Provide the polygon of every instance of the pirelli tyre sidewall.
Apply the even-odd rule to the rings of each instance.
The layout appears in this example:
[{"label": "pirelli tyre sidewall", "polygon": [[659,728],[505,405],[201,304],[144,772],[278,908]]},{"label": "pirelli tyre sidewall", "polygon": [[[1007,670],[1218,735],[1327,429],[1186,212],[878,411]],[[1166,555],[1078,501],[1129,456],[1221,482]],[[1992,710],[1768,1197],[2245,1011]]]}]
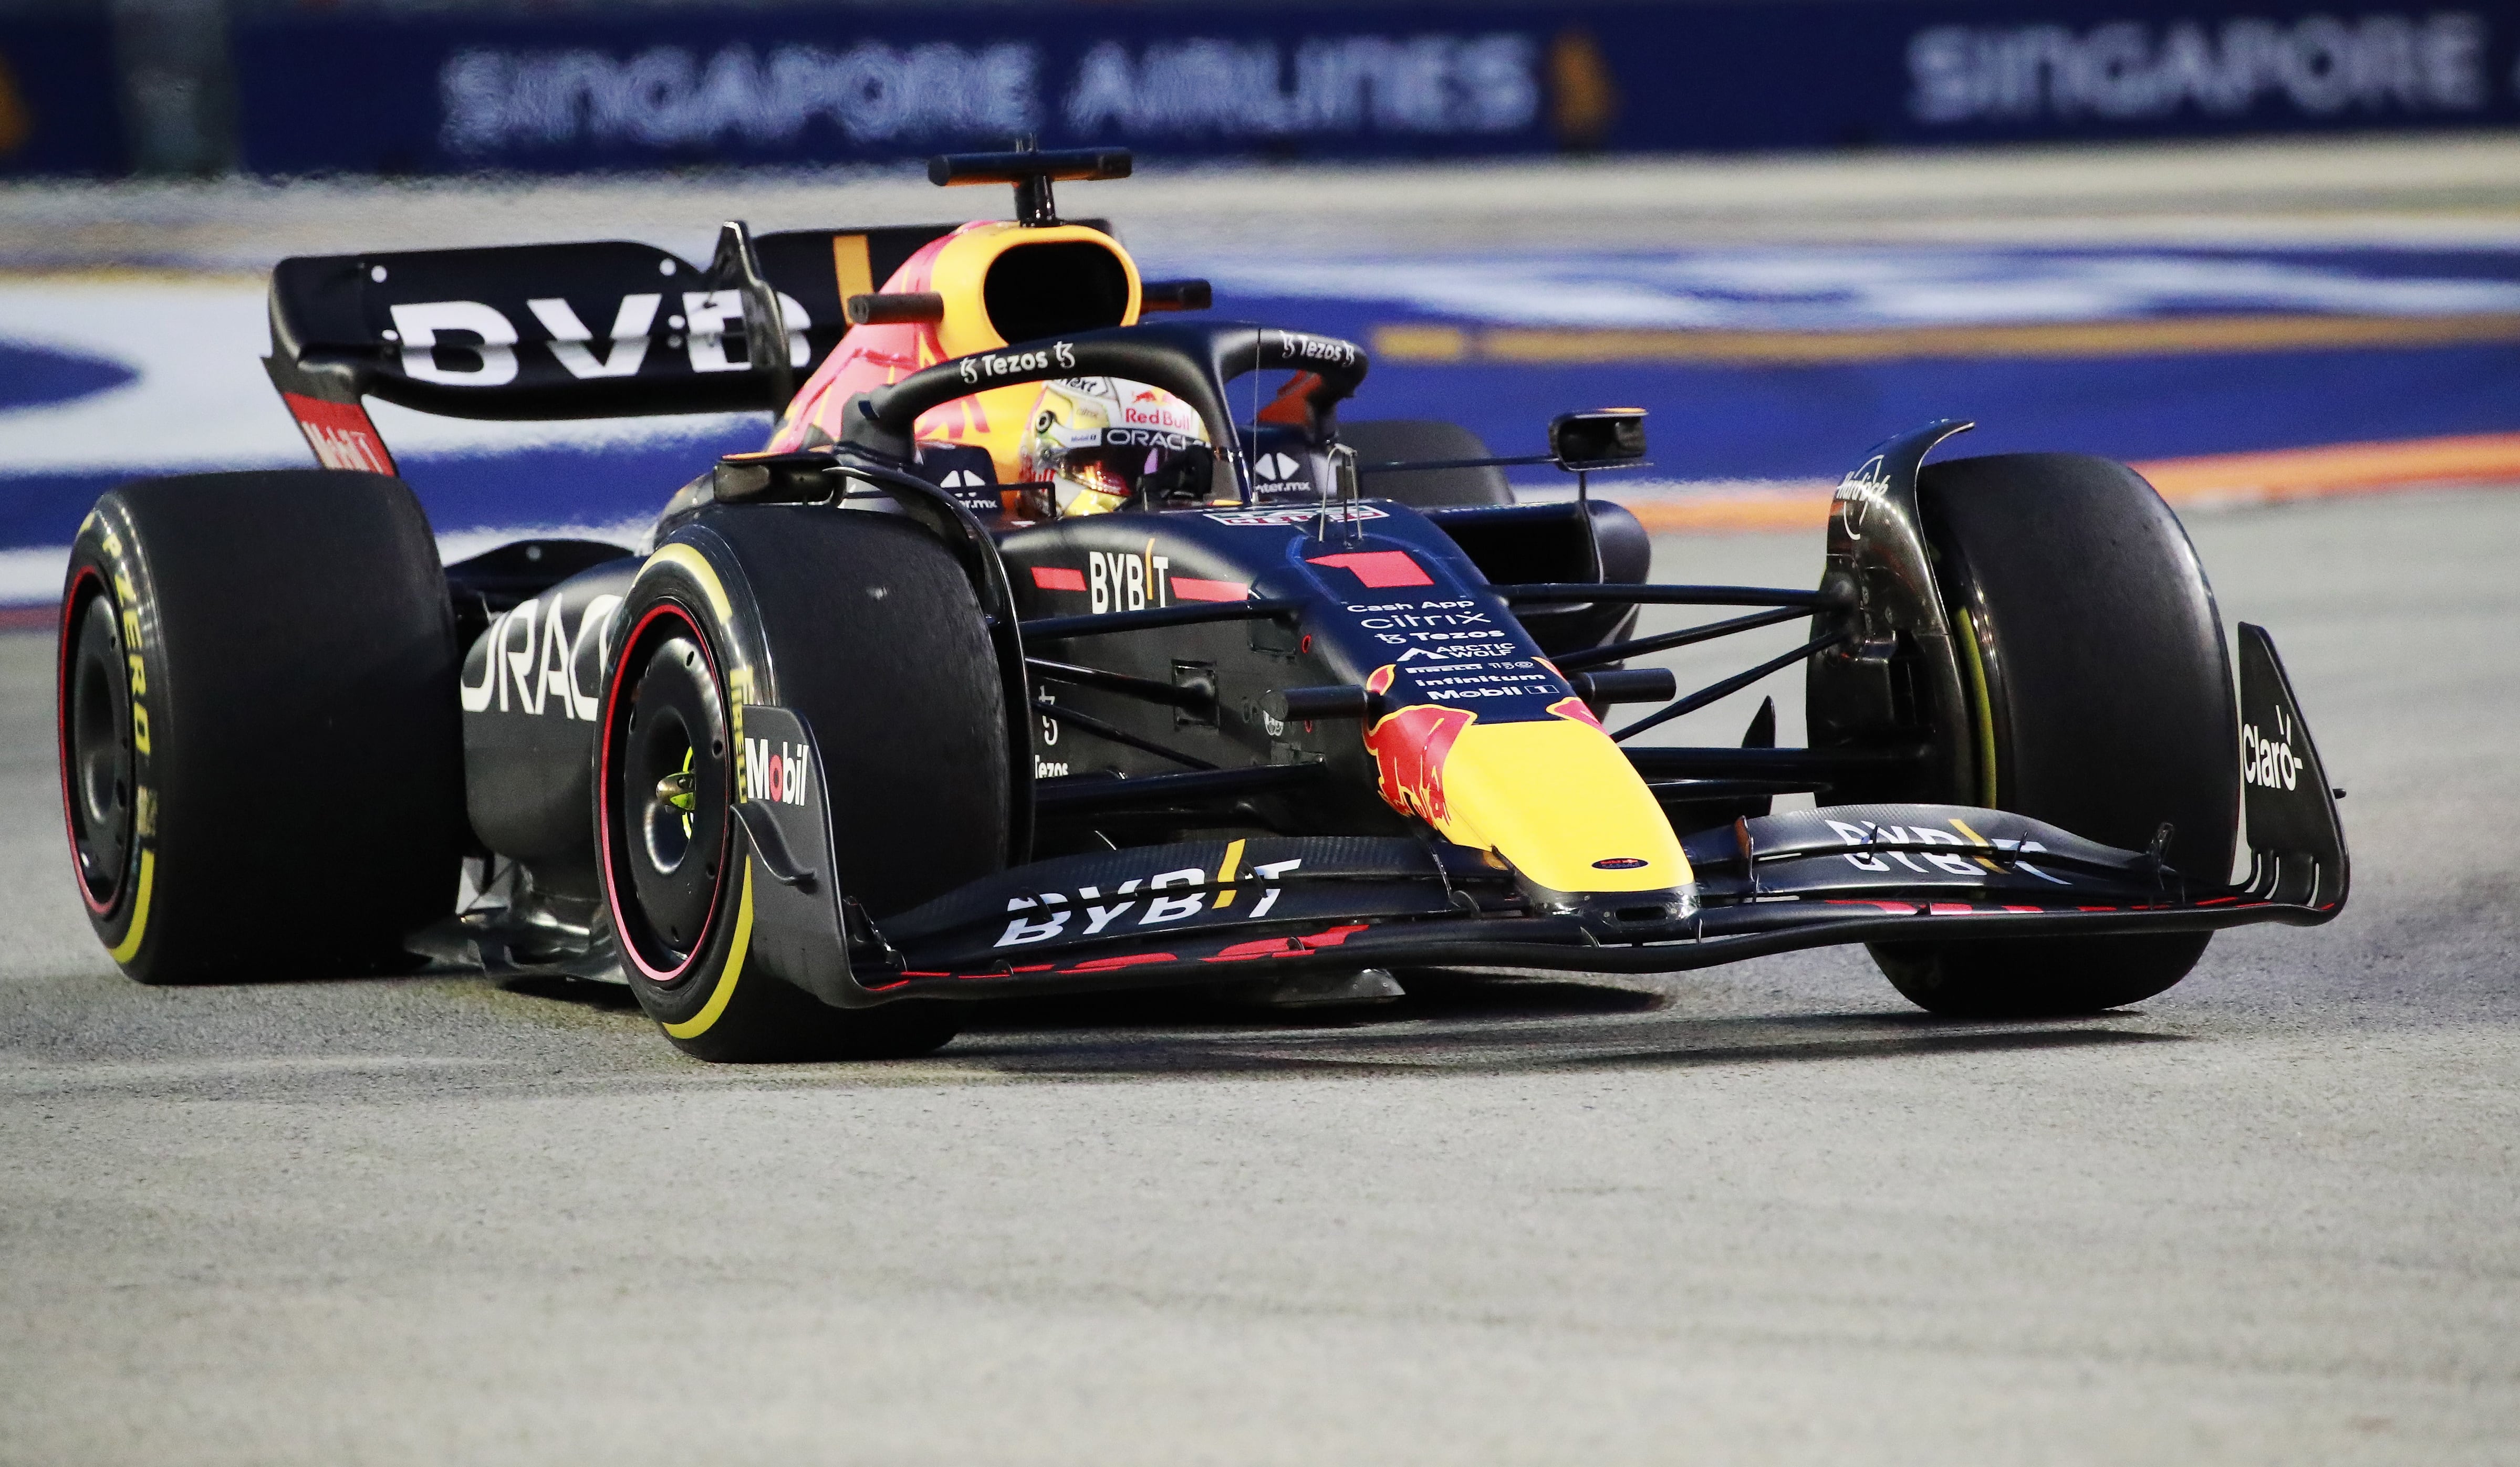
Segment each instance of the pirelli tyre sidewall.
[{"label": "pirelli tyre sidewall", "polygon": [[166,685],[146,568],[127,526],[109,509],[90,515],[74,548],[63,601],[57,678],[57,723],[65,819],[76,885],[93,929],[116,963],[139,976],[158,875],[156,813],[158,785],[153,759],[152,692]]},{"label": "pirelli tyre sidewall", "polygon": [[126,975],[150,983],[356,973],[412,966],[405,941],[453,910],[464,832],[452,615],[428,524],[407,486],[386,476],[321,469],[202,475],[135,482],[105,494],[80,527],[65,581],[57,685],[60,766],[72,874],[95,934]]},{"label": "pirelli tyre sidewall", "polygon": [[[741,705],[751,701],[762,650],[744,632],[757,625],[746,588],[714,536],[689,534],[656,550],[635,579],[616,622],[622,631],[605,683],[597,750],[597,841],[607,908],[621,952],[622,969],[640,1004],[681,1048],[714,1058],[739,1032],[756,1029],[750,1014],[760,1003],[743,980],[750,936],[749,869],[727,808]],[[651,908],[654,856],[648,848],[657,805],[652,789],[631,787],[648,766],[643,759],[641,710],[688,712],[692,687],[658,687],[676,675],[658,660],[678,647],[697,654],[701,665],[682,672],[715,696],[718,721],[688,720],[693,744],[695,773],[708,771],[715,809],[695,812],[704,835],[682,859],[703,862],[708,878],[700,928],[677,941]],[[755,991],[785,986],[755,981]]]},{"label": "pirelli tyre sidewall", "polygon": [[[677,529],[641,567],[619,613],[622,632],[607,676],[597,748],[597,840],[606,901],[633,995],[680,1049],[721,1062],[880,1056],[925,1052],[953,1037],[968,1004],[907,1000],[846,1010],[829,1006],[752,961],[754,883],[766,881],[726,803],[736,790],[746,705],[775,702],[804,715],[831,765],[841,828],[874,828],[886,836],[837,853],[839,888],[882,915],[1004,867],[1008,837],[1003,702],[978,607],[949,554],[925,532],[899,517],[804,506],[729,509]],[[677,941],[657,921],[678,899],[687,912],[701,903],[660,887],[653,832],[657,761],[641,706],[697,706],[689,686],[660,697],[650,684],[686,679],[696,670],[667,650],[684,643],[698,650],[720,708],[726,749],[694,745],[696,809],[693,838],[723,855],[700,936]]]}]

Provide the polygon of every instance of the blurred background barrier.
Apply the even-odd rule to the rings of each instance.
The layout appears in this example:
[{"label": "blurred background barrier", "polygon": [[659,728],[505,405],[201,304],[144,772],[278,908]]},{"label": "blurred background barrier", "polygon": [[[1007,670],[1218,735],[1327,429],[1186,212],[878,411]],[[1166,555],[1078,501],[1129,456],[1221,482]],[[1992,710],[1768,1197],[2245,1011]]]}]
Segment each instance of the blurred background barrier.
[{"label": "blurred background barrier", "polygon": [[[1937,417],[1978,421],[1955,452],[2080,451],[2136,463],[2182,510],[2437,485],[2520,484],[2520,10],[2247,0],[1696,0],[1629,4],[754,3],[490,3],[486,0],[0,0],[0,608],[52,600],[66,546],[95,495],[134,474],[306,464],[306,448],[262,378],[264,275],[282,255],[624,237],[704,258],[722,218],[773,229],[956,220],[1006,208],[1000,192],[936,193],[915,171],[922,155],[1022,135],[1138,149],[1141,176],[1067,199],[1112,218],[1151,272],[1212,279],[1219,313],[1353,336],[1376,358],[1358,415],[1453,419],[1508,453],[1533,451],[1550,413],[1617,401],[1654,412],[1655,467],[1601,485],[1662,530],[1815,526],[1837,477],[1880,438]],[[453,553],[533,528],[633,538],[697,465],[763,440],[763,414],[532,424],[462,422],[379,407],[377,422]]]},{"label": "blurred background barrier", "polygon": [[114,175],[128,170],[131,161],[121,111],[112,22],[103,12],[0,12],[0,175]]},{"label": "blurred background barrier", "polygon": [[0,22],[0,170],[21,173],[206,172],[426,174],[860,161],[1035,133],[1047,144],[1121,143],[1154,155],[1293,158],[1472,156],[1554,152],[1692,152],[2487,126],[2520,122],[2520,14],[2508,6],[2344,5],[2303,0],[1691,0],[1566,5],[1055,3],[705,6],[659,3],[529,9],[481,3],[271,4],[261,0],[96,0],[83,7],[22,0]]},{"label": "blurred background barrier", "polygon": [[563,20],[287,13],[240,22],[236,37],[243,157],[256,171],[637,167],[695,160],[842,161],[1028,132],[1056,144],[1119,143],[1156,153],[1325,157],[1488,155],[1556,150],[1700,151],[2507,121],[2515,117],[2509,60],[2520,25],[2513,12],[2393,10],[2185,0],[2129,11],[2120,4],[1734,3],[1477,7],[1024,7],[666,12]]}]

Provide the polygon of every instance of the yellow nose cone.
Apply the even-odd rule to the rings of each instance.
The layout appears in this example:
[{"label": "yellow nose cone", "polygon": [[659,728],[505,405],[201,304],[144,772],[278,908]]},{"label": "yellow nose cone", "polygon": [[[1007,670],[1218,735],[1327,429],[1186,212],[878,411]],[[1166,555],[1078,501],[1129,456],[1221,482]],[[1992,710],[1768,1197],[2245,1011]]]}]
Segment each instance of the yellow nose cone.
[{"label": "yellow nose cone", "polygon": [[1564,716],[1526,722],[1483,724],[1471,710],[1428,704],[1400,709],[1375,722],[1365,739],[1377,758],[1384,798],[1402,811],[1419,816],[1456,844],[1494,851],[1535,885],[1569,894],[1663,891],[1689,885],[1692,874],[1671,824],[1623,752],[1595,723]]}]

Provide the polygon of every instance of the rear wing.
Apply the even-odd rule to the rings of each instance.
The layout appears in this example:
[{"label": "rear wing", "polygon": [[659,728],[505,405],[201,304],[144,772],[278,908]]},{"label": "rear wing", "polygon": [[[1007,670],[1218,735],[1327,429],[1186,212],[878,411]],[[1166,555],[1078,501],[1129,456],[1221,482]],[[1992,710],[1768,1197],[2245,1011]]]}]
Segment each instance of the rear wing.
[{"label": "rear wing", "polygon": [[[322,465],[391,474],[395,467],[362,402],[369,395],[434,415],[491,420],[555,420],[758,410],[777,412],[849,329],[845,301],[875,291],[916,251],[959,226],[923,225],[850,231],[807,230],[754,236],[740,220],[723,226],[711,264],[700,269],[654,245],[619,241],[284,259],[273,271],[269,307],[272,349],[265,368]],[[750,343],[783,336],[787,351],[755,352]]]}]

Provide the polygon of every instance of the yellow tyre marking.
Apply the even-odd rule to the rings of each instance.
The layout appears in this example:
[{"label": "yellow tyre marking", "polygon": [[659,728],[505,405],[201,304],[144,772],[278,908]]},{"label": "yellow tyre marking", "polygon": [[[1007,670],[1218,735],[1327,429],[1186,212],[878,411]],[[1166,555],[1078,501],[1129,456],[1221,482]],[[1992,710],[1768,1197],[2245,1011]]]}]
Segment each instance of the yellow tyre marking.
[{"label": "yellow tyre marking", "polygon": [[711,608],[724,625],[733,621],[731,600],[717,573],[700,552],[686,544],[674,543],[658,548],[646,564],[669,563],[680,566],[699,582],[708,599]]},{"label": "yellow tyre marking", "polygon": [[118,964],[128,963],[139,951],[144,939],[150,914],[154,881],[155,851],[144,847],[141,854],[138,891],[131,924],[123,941],[111,949],[108,956]]},{"label": "yellow tyre marking", "polygon": [[1215,906],[1218,911],[1232,906],[1237,890],[1230,884],[1234,879],[1246,845],[1246,840],[1238,838],[1228,845],[1216,878],[1221,888]]},{"label": "yellow tyre marking", "polygon": [[699,583],[718,623],[719,635],[726,640],[724,677],[732,735],[738,754],[737,772],[741,775],[741,751],[743,746],[743,708],[755,699],[749,665],[742,660],[742,650],[734,642],[732,601],[715,570],[698,551],[685,544],[674,543],[658,548],[645,564],[670,563],[681,567]]},{"label": "yellow tyre marking", "polygon": [[693,1039],[706,1033],[724,1013],[736,990],[748,950],[753,918],[752,882],[748,859],[745,866],[733,941],[718,984],[701,1010],[690,1020],[662,1025],[667,1034],[676,1039]]},{"label": "yellow tyre marking", "polygon": [[1955,610],[1972,696],[1979,771],[1979,793],[1981,807],[1993,809],[1997,804],[1997,755],[1991,706],[1979,644],[1972,619],[1965,608]]}]

